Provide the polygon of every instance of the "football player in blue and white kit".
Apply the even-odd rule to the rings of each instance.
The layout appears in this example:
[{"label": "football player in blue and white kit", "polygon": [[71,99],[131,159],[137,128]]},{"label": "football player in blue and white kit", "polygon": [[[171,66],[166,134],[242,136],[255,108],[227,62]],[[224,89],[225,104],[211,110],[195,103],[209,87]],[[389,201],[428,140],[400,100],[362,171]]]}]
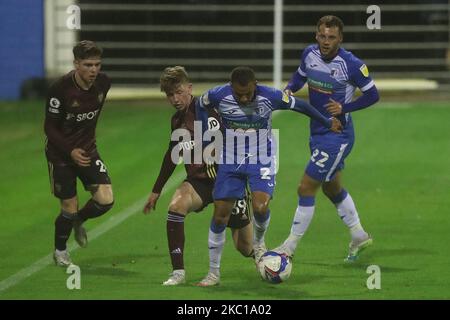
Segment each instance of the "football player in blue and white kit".
[{"label": "football player in blue and white kit", "polygon": [[[340,217],[350,230],[351,236],[347,261],[354,261],[361,250],[372,244],[372,238],[362,227],[355,205],[351,196],[342,186],[342,173],[345,158],[349,155],[354,143],[354,130],[350,113],[369,107],[379,100],[378,90],[370,76],[366,65],[352,53],[340,47],[343,37],[343,23],[337,16],[324,16],[318,21],[316,36],[317,44],[307,47],[302,53],[300,66],[293,75],[284,92],[290,95],[303,87],[308,82],[310,103],[325,116],[335,116],[340,120],[343,126],[342,133],[338,134],[331,133],[329,129],[321,123],[312,118],[310,125],[310,144],[311,158],[306,168],[298,189],[299,200],[289,236],[283,244],[274,250],[292,256],[299,240],[303,236],[309,225],[313,216],[315,203],[315,196],[321,186],[324,193],[333,203],[336,207]],[[362,95],[353,101],[353,95],[357,87],[362,91]]]},{"label": "football player in blue and white kit", "polygon": [[[264,235],[270,220],[269,202],[272,196],[275,184],[275,153],[271,148],[273,144],[271,128],[272,112],[278,110],[293,110],[307,115],[329,130],[336,132],[341,132],[341,123],[334,117],[325,117],[306,102],[290,96],[277,89],[257,84],[256,78],[252,69],[248,67],[236,67],[231,74],[231,82],[214,88],[206,92],[199,100],[200,107],[208,109],[214,108],[221,118],[225,132],[221,161],[217,174],[213,196],[215,207],[214,214],[210,227],[208,242],[210,262],[210,269],[208,275],[197,285],[202,286],[210,286],[218,284],[220,279],[220,261],[225,239],[225,230],[235,200],[243,198],[245,187],[248,182],[252,195],[252,201],[254,216],[254,229],[253,244],[256,263],[266,250],[264,242]],[[230,143],[236,138],[243,143],[236,145]],[[249,137],[257,135],[259,139],[253,140]],[[270,156],[266,153],[271,149]]]}]

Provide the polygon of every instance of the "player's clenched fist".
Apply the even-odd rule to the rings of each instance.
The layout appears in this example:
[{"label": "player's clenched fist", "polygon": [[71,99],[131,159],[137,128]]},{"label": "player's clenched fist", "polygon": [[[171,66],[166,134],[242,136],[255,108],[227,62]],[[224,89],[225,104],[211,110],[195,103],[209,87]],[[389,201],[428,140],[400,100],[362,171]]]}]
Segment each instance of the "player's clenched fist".
[{"label": "player's clenched fist", "polygon": [[341,114],[342,112],[342,105],[338,102],[330,98],[329,100],[330,102],[326,104],[325,105],[325,106],[327,110],[332,116],[336,116]]},{"label": "player's clenched fist", "polygon": [[333,117],[331,118],[332,124],[330,130],[336,133],[338,133],[342,132],[342,125],[341,123],[337,118]]}]

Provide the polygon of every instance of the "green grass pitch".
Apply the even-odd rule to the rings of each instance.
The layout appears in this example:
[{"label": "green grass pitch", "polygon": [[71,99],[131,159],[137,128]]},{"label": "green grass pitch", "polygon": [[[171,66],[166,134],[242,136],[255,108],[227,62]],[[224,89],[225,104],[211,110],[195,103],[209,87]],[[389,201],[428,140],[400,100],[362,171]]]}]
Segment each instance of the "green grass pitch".
[{"label": "green grass pitch", "polygon": [[[187,284],[176,287],[160,286],[171,271],[165,229],[168,201],[183,175],[183,167],[179,166],[168,188],[159,201],[156,212],[146,216],[137,209],[148,194],[159,171],[161,159],[168,143],[172,109],[163,99],[141,102],[106,102],[97,130],[99,149],[111,175],[115,197],[115,208],[102,218],[87,222],[88,233],[97,230],[99,236],[90,242],[88,248],[74,250],[71,257],[81,269],[81,290],[67,290],[65,270],[45,263],[29,274],[12,277],[52,252],[54,221],[59,209],[58,200],[51,195],[44,152],[43,115],[43,101],[0,103],[0,262],[0,299],[299,299],[450,299],[450,256],[448,252],[450,216],[450,133],[448,126],[450,104],[443,102],[380,102],[377,106],[353,114],[356,133],[355,147],[346,162],[344,182],[355,201],[364,227],[374,236],[374,246],[367,250],[356,264],[348,265],[343,262],[349,240],[349,234],[332,205],[322,194],[317,197],[315,215],[309,230],[300,243],[294,259],[293,272],[288,282],[278,285],[271,285],[260,280],[252,260],[241,257],[233,247],[229,230],[222,260],[222,281],[220,286],[212,288],[198,288],[192,285],[205,275],[208,269],[207,233],[212,212],[211,204],[203,213],[189,215],[186,221],[185,265],[187,273]],[[296,188],[308,158],[308,121],[306,117],[287,111],[278,111],[272,126],[280,129],[280,166],[275,193],[271,204],[272,220],[265,240],[269,247],[277,246],[288,234],[297,201]],[[381,272],[381,289],[369,290],[366,286],[368,265],[379,265]],[[102,233],[98,228],[105,224],[118,222],[116,226]],[[79,187],[80,203],[84,203],[89,196]],[[133,213],[124,221],[116,221],[125,213]]]}]

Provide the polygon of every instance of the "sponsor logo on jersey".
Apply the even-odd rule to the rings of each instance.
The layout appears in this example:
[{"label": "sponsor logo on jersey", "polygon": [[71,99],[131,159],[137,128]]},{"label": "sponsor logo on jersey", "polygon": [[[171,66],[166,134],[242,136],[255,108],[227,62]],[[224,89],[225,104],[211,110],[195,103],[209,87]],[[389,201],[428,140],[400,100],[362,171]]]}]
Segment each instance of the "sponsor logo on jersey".
[{"label": "sponsor logo on jersey", "polygon": [[216,131],[220,129],[220,125],[219,121],[215,118],[213,117],[209,117],[208,120],[208,130],[212,131]]},{"label": "sponsor logo on jersey", "polygon": [[52,97],[49,102],[49,105],[53,108],[59,108],[61,104],[59,100],[57,98],[53,97]]},{"label": "sponsor logo on jersey", "polygon": [[331,83],[320,81],[309,78],[308,79],[308,86],[313,90],[317,91],[321,93],[328,94],[332,94],[333,88],[333,84]]},{"label": "sponsor logo on jersey", "polygon": [[364,63],[360,68],[360,70],[364,77],[368,77],[369,76],[369,72],[367,67]]},{"label": "sponsor logo on jersey", "polygon": [[189,141],[181,142],[178,143],[179,149],[180,150],[184,150],[186,151],[194,149],[195,145],[195,141],[193,140]]},{"label": "sponsor logo on jersey", "polygon": [[98,115],[99,110],[95,110],[90,112],[77,114],[76,121],[79,122],[87,120],[91,120],[96,117],[97,113]]},{"label": "sponsor logo on jersey", "polygon": [[248,123],[244,123],[232,121],[227,121],[228,127],[232,129],[246,129],[244,130],[253,129],[259,129],[263,127],[264,125],[263,123],[259,122]]}]

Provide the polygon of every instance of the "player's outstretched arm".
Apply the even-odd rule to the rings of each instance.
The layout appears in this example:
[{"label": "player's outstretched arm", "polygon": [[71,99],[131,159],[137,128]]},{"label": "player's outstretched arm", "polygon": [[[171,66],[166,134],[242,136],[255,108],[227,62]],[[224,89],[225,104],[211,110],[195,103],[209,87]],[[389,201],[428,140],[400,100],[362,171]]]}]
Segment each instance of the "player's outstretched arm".
[{"label": "player's outstretched arm", "polygon": [[171,141],[168,149],[166,152],[161,165],[160,172],[155,183],[153,187],[152,192],[148,199],[146,204],[144,207],[143,212],[146,213],[152,209],[156,209],[156,203],[163,188],[166,183],[175,170],[176,164],[172,163],[171,154],[173,148],[176,144],[176,142]]}]

